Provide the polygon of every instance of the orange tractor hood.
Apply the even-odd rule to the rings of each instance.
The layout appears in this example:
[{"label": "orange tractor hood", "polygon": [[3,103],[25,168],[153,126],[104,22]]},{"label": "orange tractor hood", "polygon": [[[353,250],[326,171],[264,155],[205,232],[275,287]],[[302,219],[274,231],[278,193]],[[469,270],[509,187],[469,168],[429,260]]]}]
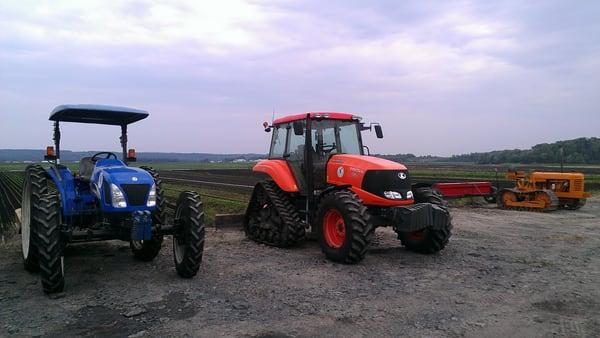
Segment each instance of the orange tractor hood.
[{"label": "orange tractor hood", "polygon": [[366,205],[389,206],[396,206],[410,204],[414,203],[412,198],[401,200],[389,200],[368,192],[362,188],[364,176],[369,171],[399,171],[406,172],[407,168],[403,165],[399,163],[375,157],[360,155],[352,155],[342,154],[332,156],[329,160],[327,166],[327,183],[339,186],[347,186],[361,198]]},{"label": "orange tractor hood", "polygon": [[399,163],[384,159],[370,156],[360,155],[340,154],[342,155],[334,155],[330,158],[329,163],[335,165],[342,165],[354,168],[365,170],[408,170],[405,166]]}]

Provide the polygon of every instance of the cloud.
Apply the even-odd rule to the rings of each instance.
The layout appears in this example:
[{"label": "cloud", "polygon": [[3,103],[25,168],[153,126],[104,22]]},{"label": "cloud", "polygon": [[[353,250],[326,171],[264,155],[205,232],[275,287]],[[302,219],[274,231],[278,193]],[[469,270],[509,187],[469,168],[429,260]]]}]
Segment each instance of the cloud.
[{"label": "cloud", "polygon": [[[599,23],[594,13],[598,13],[598,5],[592,3],[573,6],[551,1],[536,5],[515,1],[488,3],[466,1],[400,3],[396,1],[254,1],[234,0],[214,2],[164,1],[55,1],[47,4],[34,1],[5,1],[0,4],[0,111],[4,122],[0,147],[42,147],[47,141],[47,114],[54,105],[71,102],[129,105],[150,110],[153,116],[143,125],[165,136],[158,138],[139,130],[140,150],[237,152],[266,150],[266,136],[258,127],[275,109],[279,115],[310,110],[347,110],[384,123],[387,129],[401,132],[386,133],[386,139],[372,147],[373,151],[445,154],[501,148],[527,147],[536,143],[580,136],[594,136],[600,126],[596,93],[600,69]],[[84,139],[66,146],[87,149],[116,146],[113,140]],[[29,139],[19,136],[24,124],[34,131]]]}]

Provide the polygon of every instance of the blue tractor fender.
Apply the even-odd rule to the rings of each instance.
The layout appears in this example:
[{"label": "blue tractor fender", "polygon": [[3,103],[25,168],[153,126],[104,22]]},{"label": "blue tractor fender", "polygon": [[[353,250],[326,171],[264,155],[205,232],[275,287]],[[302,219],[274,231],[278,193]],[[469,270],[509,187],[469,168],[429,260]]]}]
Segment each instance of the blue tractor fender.
[{"label": "blue tractor fender", "polygon": [[61,201],[62,216],[70,216],[78,214],[78,211],[75,204],[75,201],[78,195],[78,192],[75,186],[75,182],[73,174],[67,167],[61,166],[57,167],[52,167],[46,170],[49,177],[53,182],[59,194]]}]

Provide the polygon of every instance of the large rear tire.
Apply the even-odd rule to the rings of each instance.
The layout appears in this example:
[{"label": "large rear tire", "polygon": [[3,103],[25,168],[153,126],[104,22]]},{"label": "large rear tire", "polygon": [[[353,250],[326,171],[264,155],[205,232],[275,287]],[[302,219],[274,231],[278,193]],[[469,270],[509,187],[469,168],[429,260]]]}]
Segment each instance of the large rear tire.
[{"label": "large rear tire", "polygon": [[328,259],[338,262],[352,264],[360,262],[365,256],[372,238],[375,229],[369,220],[369,215],[366,208],[358,196],[352,192],[347,190],[339,190],[328,194],[322,198],[318,208],[316,220],[319,233],[319,242],[322,250]]},{"label": "large rear tire", "polygon": [[61,218],[60,214],[61,210],[60,205],[60,200],[57,194],[50,193],[41,197],[36,206],[36,218],[37,230],[35,233],[41,280],[44,292],[48,294],[53,293],[62,292],[64,288],[64,259],[62,238],[60,230]]},{"label": "large rear tire", "polygon": [[152,167],[142,166],[140,168],[148,172],[154,179],[156,190],[156,207],[152,214],[153,224],[152,238],[150,240],[138,241],[130,241],[130,246],[135,257],[142,261],[152,261],[159,253],[162,247],[163,237],[160,231],[160,226],[165,224],[167,204],[167,202],[164,196],[164,190],[162,184],[162,180],[158,174]]},{"label": "large rear tire", "polygon": [[173,246],[174,260],[177,273],[184,278],[192,278],[197,274],[202,260],[204,246],[205,230],[203,204],[200,197],[197,193],[190,191],[184,191],[180,195],[176,205],[175,219],[178,224],[179,228],[173,236]]},{"label": "large rear tire", "polygon": [[244,227],[247,237],[254,241],[268,245],[279,247],[287,247],[300,243],[306,236],[304,223],[300,219],[299,215],[288,194],[281,189],[276,183],[270,180],[267,180],[256,184],[248,206],[244,223]]},{"label": "large rear tire", "polygon": [[416,203],[429,203],[434,204],[443,209],[448,215],[447,222],[443,227],[436,229],[429,227],[419,231],[409,232],[402,232],[398,233],[401,242],[408,250],[419,253],[430,254],[438,252],[445,248],[451,235],[452,226],[450,213],[441,195],[430,188],[426,187],[420,187],[413,189],[414,198]]},{"label": "large rear tire", "polygon": [[36,273],[39,269],[35,242],[37,229],[35,217],[36,207],[39,202],[40,198],[48,192],[47,180],[45,171],[40,165],[32,165],[27,167],[25,177],[22,196],[21,219],[21,239],[24,268],[28,271]]}]

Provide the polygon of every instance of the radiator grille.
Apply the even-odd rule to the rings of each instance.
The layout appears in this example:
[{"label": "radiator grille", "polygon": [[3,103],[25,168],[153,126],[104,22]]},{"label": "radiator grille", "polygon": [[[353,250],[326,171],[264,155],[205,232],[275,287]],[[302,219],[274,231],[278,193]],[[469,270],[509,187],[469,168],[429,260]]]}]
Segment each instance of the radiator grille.
[{"label": "radiator grille", "polygon": [[576,179],[574,182],[573,189],[574,187],[574,191],[583,191],[583,181],[580,179]]},{"label": "radiator grille", "polygon": [[411,180],[408,171],[394,170],[368,170],[363,178],[362,189],[375,195],[382,197],[384,197],[384,191],[390,190],[400,192],[402,196],[406,196],[406,194],[411,188]]},{"label": "radiator grille", "polygon": [[121,186],[126,196],[129,206],[140,206],[146,204],[146,199],[150,186],[146,184],[122,184]]}]

